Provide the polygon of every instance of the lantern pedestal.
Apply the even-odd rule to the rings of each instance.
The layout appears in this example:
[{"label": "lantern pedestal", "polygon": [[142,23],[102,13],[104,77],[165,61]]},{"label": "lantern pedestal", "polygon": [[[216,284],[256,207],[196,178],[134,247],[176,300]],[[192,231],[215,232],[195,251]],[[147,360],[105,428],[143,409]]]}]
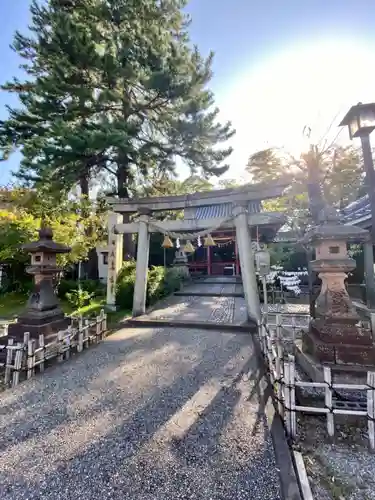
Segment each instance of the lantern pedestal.
[{"label": "lantern pedestal", "polygon": [[9,337],[13,338],[17,341],[23,340],[24,333],[29,331],[31,339],[38,339],[40,335],[45,335],[45,341],[52,337],[54,338],[59,331],[67,329],[71,322],[70,318],[65,317],[64,312],[50,311],[45,311],[40,313],[39,317],[35,315],[33,317],[27,310],[24,315],[19,317],[17,323],[9,325],[8,332]]},{"label": "lantern pedestal", "polygon": [[38,339],[41,334],[48,337],[56,335],[58,331],[67,328],[70,323],[70,318],[65,317],[54,291],[54,280],[56,275],[60,270],[56,264],[56,255],[70,252],[70,248],[52,241],[52,231],[48,228],[42,228],[39,232],[39,240],[26,245],[22,248],[31,254],[31,266],[27,267],[27,272],[34,276],[34,288],[28,300],[25,311],[19,317],[16,323],[9,325],[8,333],[9,337],[13,338],[17,341],[22,341],[25,332],[30,332],[30,338]]},{"label": "lantern pedestal", "polygon": [[343,226],[338,223],[335,213],[331,211],[326,211],[321,214],[324,222],[319,226],[311,230],[306,236],[305,240],[316,248],[316,260],[311,262],[311,268],[318,273],[322,281],[321,290],[315,304],[315,318],[311,320],[309,331],[304,333],[302,339],[302,350],[316,361],[320,363],[327,363],[337,366],[364,366],[375,365],[375,348],[372,337],[371,331],[360,324],[360,319],[345,287],[345,281],[348,272],[355,268],[355,261],[347,256],[347,241],[363,241],[368,238],[368,232],[355,226]]},{"label": "lantern pedestal", "polygon": [[177,269],[178,269],[182,276],[184,276],[186,279],[190,278],[189,268],[188,267],[187,262],[188,264],[188,259],[186,254],[183,249],[178,249],[175,253],[175,257],[173,263],[173,267]]},{"label": "lantern pedestal", "polygon": [[[337,364],[329,363],[318,362],[316,357],[307,353],[302,344],[302,342],[297,340],[295,343],[295,348],[294,352],[297,365],[302,370],[301,377],[305,374],[307,377],[307,381],[324,382],[324,366],[329,366],[334,369],[335,383],[352,384],[365,384],[367,379],[367,371],[372,371],[375,367],[372,365]],[[352,393],[348,396],[352,397]]]}]

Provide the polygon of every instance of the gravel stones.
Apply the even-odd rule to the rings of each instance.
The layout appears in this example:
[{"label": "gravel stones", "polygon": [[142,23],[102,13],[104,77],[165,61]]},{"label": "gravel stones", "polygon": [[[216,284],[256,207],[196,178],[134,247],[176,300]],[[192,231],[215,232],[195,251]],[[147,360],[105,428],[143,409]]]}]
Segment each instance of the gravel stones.
[{"label": "gravel stones", "polygon": [[5,500],[94,500],[98,499],[167,500],[185,499],[218,500],[234,499],[277,500],[281,498],[279,481],[271,440],[262,408],[259,404],[259,372],[250,336],[197,330],[163,328],[137,329],[122,329],[97,346],[2,395],[0,406],[0,499]]},{"label": "gravel stones", "polygon": [[299,434],[298,447],[304,456],[305,463],[314,498],[325,500],[339,499],[350,500],[375,500],[375,480],[373,471],[375,467],[375,455],[367,450],[366,426],[359,422],[355,425],[349,423],[336,425],[334,442],[329,442],[324,419],[303,416],[299,418]]}]

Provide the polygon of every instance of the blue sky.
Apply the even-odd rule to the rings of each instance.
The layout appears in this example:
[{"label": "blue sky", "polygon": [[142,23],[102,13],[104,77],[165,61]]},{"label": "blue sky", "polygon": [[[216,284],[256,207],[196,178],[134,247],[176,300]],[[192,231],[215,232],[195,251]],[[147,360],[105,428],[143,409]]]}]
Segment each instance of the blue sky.
[{"label": "blue sky", "polygon": [[[304,124],[310,125],[317,141],[322,137],[328,125],[337,114],[331,133],[336,134],[336,124],[348,105],[360,101],[375,100],[375,86],[372,82],[375,65],[375,0],[191,0],[188,9],[192,16],[191,36],[202,52],[215,51],[213,87],[222,118],[233,120],[237,134],[232,144],[236,152],[232,155],[229,177],[241,176],[249,154],[267,145],[280,145],[297,152],[302,146],[302,129]],[[19,59],[9,48],[15,30],[25,31],[29,20],[28,0],[1,0],[0,5],[0,17],[3,21],[0,33],[0,73],[2,82],[18,74]],[[0,165],[0,185],[9,180],[9,172],[17,167],[20,158],[16,155],[7,162]],[[5,105],[15,103],[7,94],[0,94],[0,118],[6,118]],[[346,133],[340,134],[344,141]]]}]

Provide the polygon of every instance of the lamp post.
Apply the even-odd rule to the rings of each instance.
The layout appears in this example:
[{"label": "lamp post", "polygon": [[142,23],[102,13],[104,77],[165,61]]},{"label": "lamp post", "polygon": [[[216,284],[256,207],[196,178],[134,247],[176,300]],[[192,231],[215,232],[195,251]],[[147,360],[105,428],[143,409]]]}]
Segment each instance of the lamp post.
[{"label": "lamp post", "polygon": [[371,213],[371,241],[364,244],[364,260],[366,287],[366,293],[368,306],[373,310],[375,307],[375,287],[373,246],[375,243],[375,173],[371,147],[370,138],[370,134],[375,128],[375,103],[371,103],[365,104],[359,103],[351,107],[341,122],[339,126],[348,126],[350,139],[359,137],[361,141],[365,173],[365,177],[366,187],[370,203]]}]

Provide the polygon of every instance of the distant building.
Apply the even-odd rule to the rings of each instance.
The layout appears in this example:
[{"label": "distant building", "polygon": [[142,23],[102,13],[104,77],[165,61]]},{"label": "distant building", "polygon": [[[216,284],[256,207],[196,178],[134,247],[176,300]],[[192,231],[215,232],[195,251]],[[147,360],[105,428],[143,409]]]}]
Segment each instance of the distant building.
[{"label": "distant building", "polygon": [[365,229],[370,229],[372,225],[371,208],[369,199],[368,194],[362,197],[346,206],[341,212],[342,216],[342,221],[346,224],[350,224],[359,226]]},{"label": "distant building", "polygon": [[104,246],[102,247],[97,247],[96,249],[98,257],[98,268],[99,280],[105,283],[107,282],[108,272],[108,248]]}]

